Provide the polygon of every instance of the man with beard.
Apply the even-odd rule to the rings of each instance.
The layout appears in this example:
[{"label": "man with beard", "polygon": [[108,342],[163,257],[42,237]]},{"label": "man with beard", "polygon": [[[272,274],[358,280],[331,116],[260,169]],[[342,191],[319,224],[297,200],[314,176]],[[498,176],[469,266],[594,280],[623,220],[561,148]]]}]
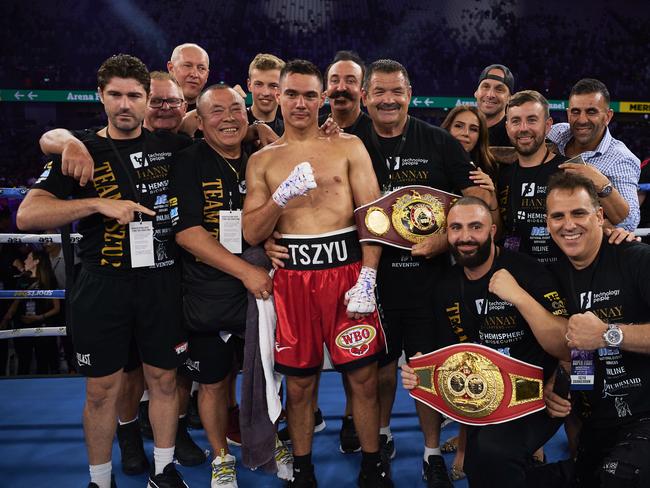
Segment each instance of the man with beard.
[{"label": "man with beard", "polygon": [[[240,216],[245,192],[244,180],[247,156],[242,150],[242,143],[248,127],[245,102],[237,92],[226,85],[213,85],[204,91],[198,99],[199,128],[203,131],[205,139],[178,154],[172,177],[171,215],[178,244],[183,248],[183,301],[185,325],[189,332],[188,359],[179,372],[199,383],[198,403],[201,420],[215,457],[212,463],[212,488],[236,488],[235,457],[229,452],[226,436],[231,371],[234,358],[243,343],[236,335],[244,330],[248,290],[258,298],[272,289],[271,279],[265,270],[251,265],[239,257],[247,245],[242,241]],[[187,389],[185,397],[189,396],[190,383],[180,383]]]},{"label": "man with beard", "polygon": [[504,228],[504,236],[501,243],[506,249],[523,252],[543,263],[555,262],[561,252],[551,240],[545,225],[546,220],[545,207],[546,183],[550,175],[558,171],[558,167],[567,158],[550,152],[545,143],[545,138],[552,125],[548,101],[538,91],[524,90],[513,95],[507,105],[506,120],[506,127],[510,140],[516,151],[518,158],[512,165],[503,165],[499,174],[497,185],[497,191]]},{"label": "man with beard", "polygon": [[[511,357],[543,368],[546,381],[555,369],[557,358],[566,360],[570,355],[564,337],[566,330],[565,305],[549,272],[532,258],[497,246],[493,242],[496,231],[488,206],[480,199],[464,196],[451,207],[447,219],[447,238],[456,263],[437,283],[434,305],[437,324],[433,350],[460,342],[480,343]],[[533,453],[554,435],[560,424],[541,411],[524,417],[504,423],[479,427],[468,426],[464,468],[471,487],[526,487],[526,467]],[[401,368],[404,388],[413,389],[418,383],[413,369],[406,365]]]},{"label": "man with beard", "polygon": [[[370,154],[377,178],[383,191],[388,191],[409,185],[426,185],[445,191],[489,199],[488,193],[472,183],[470,178],[471,166],[466,151],[448,132],[407,114],[412,92],[407,70],[398,62],[384,59],[373,62],[366,70],[362,90],[362,98],[372,123],[358,125],[357,134]],[[383,460],[388,463],[396,453],[390,426],[390,419],[395,396],[397,364],[403,350],[408,358],[417,352],[429,352],[432,342],[433,321],[431,311],[434,283],[436,278],[448,261],[446,254],[448,246],[445,234],[435,234],[407,251],[385,246],[378,271],[378,300],[383,310],[388,352],[380,361],[379,379],[380,433]],[[432,410],[424,407],[418,402],[416,407],[425,441],[423,460],[423,474],[430,487],[444,487],[451,486],[439,445],[440,416]]]},{"label": "man with beard", "polygon": [[187,343],[181,326],[180,287],[169,207],[167,200],[171,155],[185,144],[174,135],[164,132],[152,133],[141,127],[149,97],[150,77],[145,65],[138,59],[128,55],[117,55],[105,60],[98,72],[98,91],[108,118],[108,126],[83,140],[89,153],[97,163],[92,184],[82,188],[73,179],[62,174],[59,158],[47,164],[44,172],[23,201],[17,214],[17,225],[23,230],[35,230],[63,226],[79,219],[79,231],[83,237],[79,244],[82,269],[71,291],[69,300],[71,327],[79,371],[87,377],[84,428],[90,465],[91,487],[108,488],[111,484],[111,452],[117,417],[117,403],[131,341],[134,337],[144,365],[144,373],[150,392],[150,417],[154,432],[154,465],[148,482],[153,486],[187,487],[173,465],[174,445],[178,414],[176,383],[176,368],[184,359]]},{"label": "man with beard", "polygon": [[477,102],[477,107],[486,117],[489,133],[489,142],[491,146],[511,146],[510,141],[506,129],[506,108],[508,101],[514,90],[514,78],[511,72],[506,66],[499,64],[494,64],[486,67],[482,72],[479,78],[479,84],[474,94]]},{"label": "man with beard", "polygon": [[640,160],[620,141],[611,136],[608,125],[613,116],[613,110],[609,107],[610,95],[606,86],[599,80],[586,78],[579,81],[573,86],[569,96],[568,123],[555,124],[548,135],[548,139],[556,144],[560,153],[570,158],[580,155],[587,164],[566,164],[561,167],[580,174],[590,179],[596,188],[607,219],[611,223],[632,231],[637,227],[640,217],[637,189],[640,173]]}]

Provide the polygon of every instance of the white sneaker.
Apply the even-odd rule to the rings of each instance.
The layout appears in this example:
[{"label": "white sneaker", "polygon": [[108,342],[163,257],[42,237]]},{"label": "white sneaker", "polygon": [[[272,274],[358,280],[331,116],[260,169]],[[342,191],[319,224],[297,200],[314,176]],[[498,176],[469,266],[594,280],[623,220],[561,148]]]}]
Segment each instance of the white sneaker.
[{"label": "white sneaker", "polygon": [[235,468],[236,458],[230,454],[225,454],[225,450],[222,448],[220,455],[212,461],[211,465],[212,471],[211,488],[238,488]]},{"label": "white sneaker", "polygon": [[293,457],[287,445],[281,441],[276,437],[276,446],[274,452],[277,468],[278,468],[277,477],[283,480],[291,481],[293,477]]}]

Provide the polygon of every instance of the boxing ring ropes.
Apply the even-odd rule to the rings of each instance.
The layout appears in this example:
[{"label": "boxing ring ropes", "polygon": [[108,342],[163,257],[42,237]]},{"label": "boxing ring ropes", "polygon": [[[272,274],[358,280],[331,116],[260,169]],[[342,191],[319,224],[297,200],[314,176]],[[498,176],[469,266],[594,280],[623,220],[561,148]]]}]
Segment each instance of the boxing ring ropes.
[{"label": "boxing ring ropes", "polygon": [[[0,244],[28,244],[61,243],[61,234],[0,233]],[[18,337],[61,336],[66,336],[66,326],[57,326],[0,330],[0,340]],[[59,289],[57,290],[0,290],[0,299],[10,300],[19,299],[65,299],[65,290]],[[0,198],[18,199],[22,200],[28,192],[28,188],[0,188]],[[636,236],[642,237],[650,235],[650,228],[639,228],[634,231]],[[71,242],[75,245],[81,238],[81,234],[71,234]],[[639,190],[650,192],[650,183],[639,184]]]},{"label": "boxing ring ropes", "polygon": [[[0,340],[20,337],[61,336],[66,336],[66,325],[58,326],[27,328],[0,330]],[[28,244],[61,243],[61,234],[35,234],[13,233],[0,233],[0,244]],[[0,290],[0,299],[8,300],[23,299],[65,299],[65,290],[61,289],[55,290]],[[18,199],[22,200],[28,192],[28,188],[0,188],[0,198],[14,199]],[[71,234],[71,242],[75,245],[81,238],[81,234]]]}]

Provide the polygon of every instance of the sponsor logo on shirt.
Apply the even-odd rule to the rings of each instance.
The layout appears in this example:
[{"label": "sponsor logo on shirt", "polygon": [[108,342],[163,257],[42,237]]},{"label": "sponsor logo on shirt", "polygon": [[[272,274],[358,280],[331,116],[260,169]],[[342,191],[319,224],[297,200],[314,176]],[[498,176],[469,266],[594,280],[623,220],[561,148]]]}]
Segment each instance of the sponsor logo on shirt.
[{"label": "sponsor logo on shirt", "polygon": [[580,298],[579,302],[580,304],[580,308],[583,310],[587,310],[591,309],[592,305],[592,293],[593,292],[589,291],[588,292],[584,292],[580,293]]},{"label": "sponsor logo on shirt", "polygon": [[533,182],[524,182],[523,184],[522,182],[521,192],[521,196],[528,197],[530,197],[535,196],[535,192],[536,184]]},{"label": "sponsor logo on shirt", "polygon": [[37,184],[45,180],[49,175],[51,171],[52,163],[51,161],[46,164],[43,172],[36,181],[35,183]]},{"label": "sponsor logo on shirt", "polygon": [[549,232],[547,228],[545,227],[539,226],[535,226],[531,228],[531,237],[547,237],[549,236]]},{"label": "sponsor logo on shirt", "polygon": [[155,207],[159,206],[163,206],[168,204],[168,199],[167,194],[161,194],[156,197],[156,200],[154,205]]},{"label": "sponsor logo on shirt", "polygon": [[477,310],[478,315],[487,315],[488,309],[488,304],[489,304],[488,300],[484,299],[476,299],[475,302]]},{"label": "sponsor logo on shirt", "polygon": [[370,349],[369,344],[376,338],[376,331],[372,326],[363,324],[365,325],[357,325],[343,330],[336,338],[336,343],[339,348],[346,350],[351,354],[359,357],[365,355]]},{"label": "sponsor logo on shirt", "polygon": [[142,151],[134,153],[131,153],[129,157],[134,169],[139,169],[137,168],[145,167],[149,165],[149,161],[148,159],[144,161],[143,160],[143,156]]}]

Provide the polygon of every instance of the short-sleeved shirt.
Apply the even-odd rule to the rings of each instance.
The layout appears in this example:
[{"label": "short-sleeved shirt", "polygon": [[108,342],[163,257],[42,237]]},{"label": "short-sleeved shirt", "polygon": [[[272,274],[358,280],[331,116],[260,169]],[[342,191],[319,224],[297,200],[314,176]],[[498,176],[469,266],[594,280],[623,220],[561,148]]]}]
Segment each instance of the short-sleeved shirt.
[{"label": "short-sleeved shirt", "polygon": [[[226,159],[221,156],[203,140],[178,153],[172,175],[171,220],[175,233],[200,225],[219,242],[220,210],[242,210],[245,193],[245,175],[247,156],[243,153],[240,159]],[[184,286],[197,288],[209,286],[211,290],[234,289],[245,292],[243,285],[239,280],[201,261],[190,253],[182,250],[183,274]],[[243,241],[244,250],[247,244]]]},{"label": "short-sleeved shirt", "polygon": [[[410,185],[425,185],[449,192],[457,193],[473,184],[469,177],[469,172],[474,169],[469,162],[469,156],[459,143],[446,131],[410,116],[404,134],[391,138],[382,138],[377,135],[370,121],[360,122],[355,133],[363,142],[371,157],[374,169],[380,186],[384,191],[393,190]],[[434,282],[441,266],[448,262],[448,257],[443,255],[428,259],[410,256],[412,252],[384,246],[379,267],[378,280],[379,299],[385,309],[398,309],[429,304]]]},{"label": "short-sleeved shirt", "polygon": [[[61,157],[55,157],[47,166],[33,187],[44,190],[61,199],[105,198],[138,201],[144,206],[156,212],[154,217],[142,214],[142,221],[152,221],[154,244],[154,269],[174,265],[177,254],[171,223],[168,200],[170,167],[174,153],[188,144],[189,139],[168,132],[160,131],[153,133],[143,128],[140,137],[124,140],[112,140],[120,157],[114,151],[109,140],[94,133],[89,133],[82,140],[95,162],[93,181],[82,188],[73,178],[61,174]],[[79,244],[79,256],[84,265],[96,267],[100,270],[131,270],[129,230],[127,225],[120,225],[117,220],[95,213],[79,220],[78,232],[83,236]]]},{"label": "short-sleeved shirt", "polygon": [[[284,133],[284,122],[281,116],[279,108],[277,109],[276,115],[273,121],[269,122],[265,122],[280,138]],[[252,107],[248,107],[246,110],[249,125],[254,123],[259,120],[254,115],[252,111]]]},{"label": "short-sleeved shirt", "polygon": [[461,342],[470,342],[483,344],[512,357],[544,368],[546,379],[553,372],[557,360],[548,355],[536,339],[530,327],[515,306],[488,291],[489,280],[498,269],[505,269],[511,273],[521,287],[550,312],[555,315],[566,315],[566,307],[556,282],[550,272],[532,258],[521,253],[501,249],[491,271],[478,280],[470,280],[466,277],[462,267],[458,265],[453,266],[437,284],[434,302],[437,327],[437,348]]},{"label": "short-sleeved shirt", "polygon": [[[576,270],[565,256],[550,267],[566,293],[568,310],[572,314],[590,311],[606,323],[637,324],[650,322],[650,245],[639,243],[623,243],[619,245],[610,245],[604,237],[599,254],[589,266],[581,270]],[[650,415],[650,355],[624,351],[617,348],[603,348],[596,351],[594,390],[580,392],[580,413],[585,421],[596,423],[602,427],[624,424],[631,419]]]},{"label": "short-sleeved shirt", "polygon": [[498,123],[488,128],[488,135],[489,145],[492,146],[511,147],[512,143],[509,138],[507,133],[506,126],[506,117],[504,116]]},{"label": "short-sleeved shirt", "polygon": [[546,203],[547,183],[550,176],[558,171],[558,166],[566,160],[565,156],[557,155],[551,160],[541,165],[530,167],[521,167],[518,161],[511,165],[503,165],[500,171],[497,184],[497,190],[501,214],[504,224],[504,239],[513,238],[519,242],[519,251],[529,255],[544,264],[555,262],[562,253],[551,238],[546,225]]}]

